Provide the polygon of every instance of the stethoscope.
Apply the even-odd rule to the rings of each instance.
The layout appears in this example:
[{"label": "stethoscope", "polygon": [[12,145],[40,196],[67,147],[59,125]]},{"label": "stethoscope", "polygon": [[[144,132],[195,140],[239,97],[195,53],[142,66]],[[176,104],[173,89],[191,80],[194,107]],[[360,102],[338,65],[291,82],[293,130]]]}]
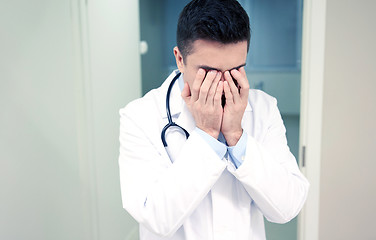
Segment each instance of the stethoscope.
[{"label": "stethoscope", "polygon": [[161,133],[161,139],[164,146],[165,147],[167,147],[167,143],[165,138],[166,132],[167,129],[171,127],[177,127],[181,129],[185,134],[187,139],[189,136],[189,134],[185,129],[174,122],[172,120],[172,116],[171,118],[169,99],[170,101],[170,94],[173,86],[177,79],[180,77],[181,73],[179,72],[178,72],[171,82],[168,88],[166,96],[166,109],[168,121],[168,123],[163,129]]}]

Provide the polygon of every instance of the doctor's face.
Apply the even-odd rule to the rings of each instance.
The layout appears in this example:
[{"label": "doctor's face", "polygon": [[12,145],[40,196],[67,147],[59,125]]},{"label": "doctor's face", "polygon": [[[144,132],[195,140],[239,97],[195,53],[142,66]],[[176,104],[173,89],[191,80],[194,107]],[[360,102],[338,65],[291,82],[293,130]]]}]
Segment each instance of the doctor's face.
[{"label": "doctor's face", "polygon": [[247,54],[247,41],[237,42],[239,43],[223,44],[218,42],[205,40],[196,40],[193,44],[192,50],[188,56],[184,59],[177,47],[174,48],[174,54],[176,59],[177,65],[184,78],[184,81],[188,83],[191,88],[192,84],[199,69],[220,71],[222,74],[222,82],[224,78],[223,73],[230,70],[239,68],[245,66]]}]

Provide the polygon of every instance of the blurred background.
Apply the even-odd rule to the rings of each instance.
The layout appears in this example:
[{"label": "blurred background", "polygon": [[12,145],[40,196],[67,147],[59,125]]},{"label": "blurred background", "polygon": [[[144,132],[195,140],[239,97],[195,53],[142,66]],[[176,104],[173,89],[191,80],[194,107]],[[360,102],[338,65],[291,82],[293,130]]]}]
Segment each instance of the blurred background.
[{"label": "blurred background", "polygon": [[[113,239],[138,240],[138,225],[122,207],[118,168],[119,109],[153,88],[158,87],[175,67],[172,48],[176,45],[175,34],[178,15],[188,1],[158,0],[33,0],[0,0],[0,239]],[[375,164],[376,132],[376,96],[373,92],[376,87],[376,31],[372,24],[376,22],[375,14],[376,2],[371,0],[317,0],[238,0],[250,15],[252,36],[246,70],[251,87],[263,90],[276,98],[286,127],[289,146],[311,184],[310,194],[305,208],[298,218],[285,225],[265,223],[268,240],[351,239],[376,239],[376,234],[372,228],[376,223],[373,216],[376,212]]]}]

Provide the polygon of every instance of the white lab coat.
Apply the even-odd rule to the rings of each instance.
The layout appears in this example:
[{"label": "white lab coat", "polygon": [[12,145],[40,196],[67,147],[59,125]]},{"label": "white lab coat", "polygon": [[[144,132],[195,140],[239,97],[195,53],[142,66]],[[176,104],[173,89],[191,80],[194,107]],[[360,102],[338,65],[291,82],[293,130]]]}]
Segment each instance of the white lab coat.
[{"label": "white lab coat", "polygon": [[263,215],[270,221],[278,223],[286,223],[298,214],[306,199],[309,183],[299,170],[295,159],[287,145],[284,126],[274,98],[259,90],[250,90],[249,101],[242,120],[242,127],[248,136],[246,151],[242,164],[237,170],[230,160],[220,158],[196,131],[194,121],[182,98],[178,82],[174,84],[171,94],[170,103],[171,113],[175,122],[184,128],[191,134],[187,141],[180,131],[171,131],[165,136],[170,149],[168,154],[161,141],[161,131],[168,121],[166,115],[166,94],[168,86],[177,72],[173,72],[160,88],[152,90],[143,97],[130,103],[120,111],[120,153],[119,160],[121,187],[123,206],[140,224],[140,240],[155,240],[159,239],[190,240],[210,239],[239,240],[247,239],[260,240],[265,239]]}]

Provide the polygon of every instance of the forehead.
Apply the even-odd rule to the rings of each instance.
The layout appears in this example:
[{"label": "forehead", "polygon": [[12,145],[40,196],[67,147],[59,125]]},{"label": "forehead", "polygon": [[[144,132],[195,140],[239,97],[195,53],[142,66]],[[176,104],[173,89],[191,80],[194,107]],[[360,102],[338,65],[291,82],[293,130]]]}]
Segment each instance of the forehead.
[{"label": "forehead", "polygon": [[222,72],[228,70],[239,67],[245,65],[246,60],[247,56],[247,41],[238,42],[238,43],[223,44],[218,42],[205,40],[196,40],[192,45],[192,49],[191,53],[187,56],[186,60],[186,64],[196,69],[204,67],[217,70]]}]

